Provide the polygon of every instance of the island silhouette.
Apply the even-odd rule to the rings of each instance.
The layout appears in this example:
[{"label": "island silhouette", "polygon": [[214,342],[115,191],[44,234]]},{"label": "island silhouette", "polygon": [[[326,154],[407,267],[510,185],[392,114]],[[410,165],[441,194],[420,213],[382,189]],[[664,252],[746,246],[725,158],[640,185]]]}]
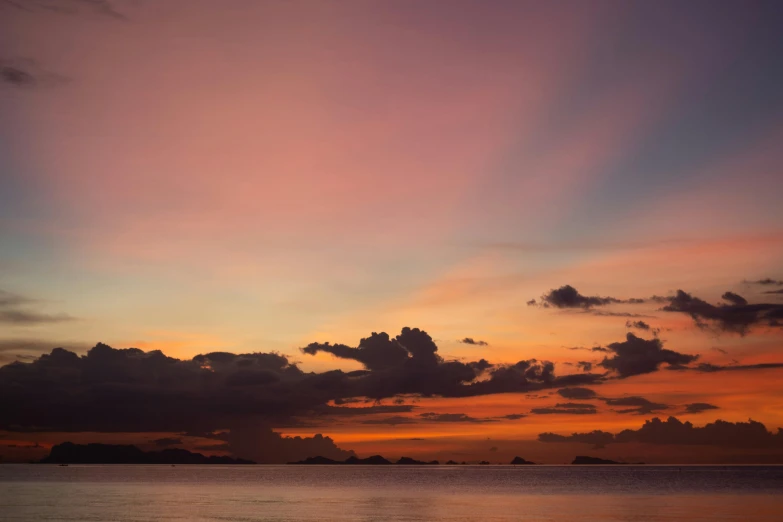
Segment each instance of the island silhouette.
[{"label": "island silhouette", "polygon": [[[221,456],[208,456],[183,449],[170,448],[158,451],[144,451],[134,445],[118,445],[94,443],[86,444],[76,444],[69,441],[53,446],[49,455],[39,463],[58,464],[223,464],[256,464],[251,460]],[[303,460],[287,463],[291,465],[418,465],[440,465],[438,460],[425,461],[404,456],[393,462],[380,455],[374,455],[364,458],[351,456],[344,460],[337,460],[322,456],[309,457]],[[571,465],[620,465],[628,463],[588,456],[576,456]],[[536,465],[536,463],[525,459],[516,455],[508,465]],[[466,461],[459,462],[450,459],[445,465],[469,465]],[[482,460],[478,465],[490,465],[490,461]]]},{"label": "island silhouette", "polygon": [[256,464],[250,460],[220,456],[207,456],[182,449],[171,448],[158,451],[145,452],[133,445],[117,445],[93,443],[87,444],[77,444],[70,442],[65,442],[52,447],[50,455],[41,460],[40,463],[63,464]]}]

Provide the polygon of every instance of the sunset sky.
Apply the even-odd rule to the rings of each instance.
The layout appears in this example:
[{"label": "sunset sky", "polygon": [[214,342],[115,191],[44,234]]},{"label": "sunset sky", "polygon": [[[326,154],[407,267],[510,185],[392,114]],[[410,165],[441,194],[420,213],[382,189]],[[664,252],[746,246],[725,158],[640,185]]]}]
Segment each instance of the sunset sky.
[{"label": "sunset sky", "polygon": [[[780,2],[480,1],[0,0],[0,366],[0,457],[6,460],[38,459],[58,441],[122,443],[241,456],[262,462],[324,454],[508,462],[515,454],[542,463],[563,463],[580,454],[645,462],[783,462],[783,284],[783,10]],[[690,422],[693,428],[648,423],[654,417]]]}]

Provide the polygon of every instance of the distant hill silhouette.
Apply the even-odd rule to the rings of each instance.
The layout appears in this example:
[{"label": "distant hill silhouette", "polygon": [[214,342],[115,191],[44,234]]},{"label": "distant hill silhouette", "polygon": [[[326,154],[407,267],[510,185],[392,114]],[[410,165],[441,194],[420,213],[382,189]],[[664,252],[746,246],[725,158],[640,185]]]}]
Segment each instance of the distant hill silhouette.
[{"label": "distant hill silhouette", "polygon": [[587,456],[576,456],[571,464],[574,465],[597,464],[623,464],[623,463],[610,460]]},{"label": "distant hill silhouette", "polygon": [[533,465],[536,463],[529,461],[525,460],[525,459],[518,456],[516,456],[510,463],[510,464],[515,465]]},{"label": "distant hill silhouette", "polygon": [[402,457],[395,463],[401,465],[438,465],[439,461],[435,460],[427,462],[423,461],[416,460],[408,457]]},{"label": "distant hill silhouette", "polygon": [[289,462],[289,464],[302,465],[390,465],[392,463],[380,455],[375,455],[363,459],[353,456],[350,457],[344,461],[336,460],[321,456],[311,457],[301,461]]},{"label": "distant hill silhouette", "polygon": [[116,445],[92,443],[84,445],[67,442],[53,446],[49,456],[41,460],[41,463],[72,464],[255,464],[252,461],[227,457],[211,456],[207,457],[199,453],[195,453],[182,449],[166,449],[159,451],[145,452],[133,445]]},{"label": "distant hill silhouette", "polygon": [[[375,455],[362,459],[352,456],[344,461],[336,460],[321,456],[310,457],[301,461],[289,462],[289,464],[298,465],[389,465],[393,463],[379,455]],[[416,460],[408,457],[402,457],[393,464],[402,465],[437,465],[440,463],[436,460],[427,462]]]}]

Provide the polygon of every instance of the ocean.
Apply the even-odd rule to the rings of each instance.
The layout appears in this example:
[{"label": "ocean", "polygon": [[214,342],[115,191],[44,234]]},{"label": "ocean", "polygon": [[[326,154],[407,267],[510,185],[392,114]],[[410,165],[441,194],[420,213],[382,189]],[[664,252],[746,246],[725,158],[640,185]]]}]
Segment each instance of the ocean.
[{"label": "ocean", "polygon": [[0,464],[0,521],[258,521],[533,521],[537,522],[734,521],[780,522],[783,518],[783,467],[767,466],[379,466],[238,466],[72,465],[68,466]]}]

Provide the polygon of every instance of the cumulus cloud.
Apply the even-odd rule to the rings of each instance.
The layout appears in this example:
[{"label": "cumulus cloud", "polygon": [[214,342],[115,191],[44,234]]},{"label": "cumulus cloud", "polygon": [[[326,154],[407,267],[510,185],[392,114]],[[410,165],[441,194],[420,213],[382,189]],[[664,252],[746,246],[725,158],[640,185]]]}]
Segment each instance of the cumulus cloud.
[{"label": "cumulus cloud", "polygon": [[541,433],[537,439],[542,442],[580,442],[591,443],[599,437],[592,434],[600,433],[604,444],[637,442],[641,443],[667,445],[704,445],[743,448],[763,448],[776,447],[783,448],[783,429],[779,429],[776,433],[769,432],[763,423],[752,421],[735,423],[718,420],[701,427],[696,427],[689,422],[683,422],[673,416],[664,421],[656,417],[648,421],[638,430],[624,430],[615,434],[602,431],[594,431],[590,433],[576,433],[566,436],[549,433]]},{"label": "cumulus cloud", "polygon": [[627,333],[625,341],[608,344],[607,349],[615,355],[605,357],[598,365],[608,370],[615,371],[621,377],[625,377],[654,372],[663,364],[680,366],[689,364],[697,359],[698,355],[683,354],[664,348],[661,340],[656,338],[648,340],[638,337],[631,333]]},{"label": "cumulus cloud", "polygon": [[557,390],[557,393],[561,396],[567,399],[576,400],[583,400],[592,399],[597,396],[596,392],[592,389],[580,387],[573,387],[569,388],[568,387]]},{"label": "cumulus cloud", "polygon": [[537,440],[541,442],[550,443],[565,443],[570,442],[590,444],[599,449],[604,447],[608,444],[614,442],[614,436],[612,433],[599,430],[586,433],[573,433],[570,435],[561,435],[549,432],[539,434]]},{"label": "cumulus cloud", "polygon": [[779,326],[779,321],[783,319],[783,304],[762,303],[750,304],[743,297],[728,291],[722,296],[729,304],[712,305],[679,289],[674,297],[669,298],[669,303],[661,309],[667,312],[676,312],[688,314],[699,328],[706,329],[711,328],[717,331],[734,333],[745,335],[753,325],[765,324],[771,326]]},{"label": "cumulus cloud", "polygon": [[[362,340],[358,347],[340,346],[335,352],[364,363],[367,369],[348,372],[338,370],[307,374],[285,356],[273,353],[207,353],[185,360],[168,357],[159,351],[145,352],[136,348],[116,349],[100,343],[81,356],[62,348],[57,348],[29,363],[16,362],[0,367],[0,429],[14,430],[128,432],[208,432],[240,426],[253,418],[271,426],[296,425],[300,418],[408,413],[414,407],[409,404],[374,404],[368,407],[356,407],[349,399],[360,397],[378,401],[400,395],[466,397],[499,393],[524,392],[590,384],[601,381],[604,376],[587,373],[557,376],[552,362],[530,359],[511,364],[495,365],[485,362],[466,363],[442,360],[431,338],[422,330],[406,328],[394,339],[383,332]],[[322,350],[333,351],[335,345],[325,343],[307,346],[304,353],[315,353]]]}]

